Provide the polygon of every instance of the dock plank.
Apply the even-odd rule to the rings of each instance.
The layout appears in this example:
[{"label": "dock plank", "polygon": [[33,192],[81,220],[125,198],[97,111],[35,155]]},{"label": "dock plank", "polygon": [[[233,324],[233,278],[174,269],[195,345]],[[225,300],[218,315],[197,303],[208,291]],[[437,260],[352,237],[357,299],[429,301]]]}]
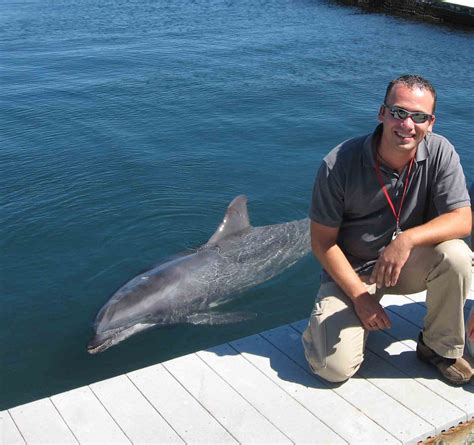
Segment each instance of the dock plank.
[{"label": "dock plank", "polygon": [[9,412],[16,425],[27,443],[33,442],[40,443],[77,443],[76,439],[54,406],[49,399],[42,399],[10,409]]},{"label": "dock plank", "polygon": [[162,365],[159,364],[128,373],[130,379],[157,410],[170,424],[186,443],[206,443],[233,444],[238,442],[232,436]]},{"label": "dock plank", "polygon": [[[381,301],[384,307],[409,321],[419,328],[419,331],[423,326],[423,320],[426,313],[426,305],[425,300],[426,296],[426,292],[419,292],[421,293],[406,295],[396,295],[388,294],[383,297]],[[464,306],[464,314],[466,320],[470,310],[474,303],[473,298],[473,293],[472,290]]]},{"label": "dock plank", "polygon": [[[299,443],[305,442],[316,432],[320,442],[337,443],[347,443],[341,437],[288,394],[245,359],[233,348],[228,343],[197,353],[201,358],[231,386],[253,406],[282,431],[292,442]],[[291,411],[291,417],[287,413]]]},{"label": "dock plank", "polygon": [[[441,380],[437,371],[433,367],[421,362],[416,356],[416,343],[418,336],[419,328],[392,310],[390,316],[392,323],[392,329],[385,331],[378,331],[370,334],[367,343],[367,349],[386,361],[409,378],[413,379],[466,414],[465,420],[472,418],[474,409],[473,395],[474,391],[473,384],[471,383],[462,387],[454,387]],[[447,414],[445,421],[437,429],[456,424],[457,416],[451,419]],[[307,320],[302,320],[291,325],[300,331],[306,326]],[[452,413],[448,409],[445,414]],[[400,380],[395,380],[401,385]]]},{"label": "dock plank", "polygon": [[[426,436],[426,433],[431,434],[435,432],[434,427],[396,400],[370,382],[357,374],[343,385],[335,387],[334,391],[356,407],[402,442],[410,442]],[[306,324],[301,322],[266,332],[264,336],[281,349],[290,354],[293,359],[303,367],[307,366],[299,336],[291,335],[290,329],[296,329],[298,333],[302,332]]]},{"label": "dock plank", "polygon": [[[426,291],[423,292],[412,294],[405,295],[406,298],[411,301],[417,303],[426,308]],[[474,305],[474,290],[472,286],[464,306],[464,313],[465,321],[467,321],[468,316],[471,309]],[[416,324],[421,326],[422,322],[422,318],[418,319],[420,320],[415,320]],[[472,285],[474,287],[474,279]]]},{"label": "dock plank", "polygon": [[127,376],[123,375],[92,384],[90,387],[96,396],[132,442],[133,443],[185,443],[148,401]]},{"label": "dock plank", "polygon": [[[301,367],[260,335],[255,335],[231,342],[231,345],[241,353],[243,357],[259,369],[273,381],[327,425],[335,431],[345,440],[349,443],[400,443],[398,440],[340,396],[330,389],[330,385]],[[316,442],[316,437],[313,432],[309,437],[313,437]]]},{"label": "dock plank", "polygon": [[[368,347],[374,352],[410,377],[428,388],[433,392],[440,396],[466,413],[466,420],[470,419],[474,415],[473,388],[472,384],[461,387],[454,387],[441,380],[438,373],[434,368],[423,363],[417,359],[415,350],[416,344],[413,340],[410,348],[407,341],[395,341],[388,333],[380,332],[376,335],[370,336],[368,342]],[[451,423],[448,418],[446,423]]]},{"label": "dock plank", "polygon": [[67,392],[56,395],[50,398],[80,443],[131,443],[131,442],[96,397],[89,387],[82,387]]},{"label": "dock plank", "polygon": [[426,291],[422,291],[422,292],[415,293],[413,294],[405,295],[405,297],[412,301],[417,303],[424,304],[426,299]]},{"label": "dock plank", "polygon": [[[447,394],[452,394],[452,389],[459,390],[439,381],[436,371],[431,371],[431,368],[420,362],[415,358],[418,366],[427,370],[435,380],[431,385],[440,387],[442,394],[438,394],[392,364],[389,359],[383,360],[370,351],[373,341],[373,337],[380,334],[372,332],[369,337],[366,359],[358,374],[395,399],[432,425],[438,426],[434,429],[438,432],[461,421],[465,421],[467,414],[464,409],[468,401],[463,392],[456,391],[461,401],[461,408],[445,398]],[[397,333],[409,333],[408,338],[416,338],[419,329],[410,323],[394,314],[395,321],[393,330]],[[292,325],[301,333],[305,328],[307,321],[303,320]],[[387,344],[396,341],[388,336]],[[411,340],[412,347],[416,347],[416,342]],[[379,348],[374,349],[380,352]]]},{"label": "dock plank", "polygon": [[26,444],[21,434],[10,415],[8,411],[0,412],[0,445],[6,444],[11,445],[17,445]]},{"label": "dock plank", "polygon": [[[399,305],[393,305],[388,307],[392,321],[392,325],[391,329],[384,331],[397,340],[401,341],[412,350],[416,350],[419,332],[421,331],[423,323],[419,321],[414,322],[407,319],[402,312],[400,315]],[[472,379],[469,384],[463,386],[465,388],[474,391],[474,382]],[[473,304],[473,299],[468,299],[467,303]],[[422,366],[431,368],[429,365],[423,364]],[[465,358],[468,353],[465,350]],[[437,375],[436,370],[432,374]],[[466,310],[465,313],[467,317]]]},{"label": "dock plank", "polygon": [[398,401],[422,418],[431,424],[435,429],[437,435],[445,428],[466,420],[466,413],[460,409],[399,370],[367,349],[365,356],[364,363],[358,373],[366,379],[370,379],[373,384]]},{"label": "dock plank", "polygon": [[196,355],[192,354],[164,363],[165,368],[169,370],[180,382],[240,443],[270,442],[275,443],[291,443],[290,439],[286,436],[274,425],[223,380]]},{"label": "dock plank", "polygon": [[425,305],[419,302],[415,302],[406,296],[402,295],[394,295],[386,294],[381,301],[382,305],[390,311],[397,313],[401,317],[412,323],[420,328],[423,326],[423,320],[426,313],[426,309]]}]

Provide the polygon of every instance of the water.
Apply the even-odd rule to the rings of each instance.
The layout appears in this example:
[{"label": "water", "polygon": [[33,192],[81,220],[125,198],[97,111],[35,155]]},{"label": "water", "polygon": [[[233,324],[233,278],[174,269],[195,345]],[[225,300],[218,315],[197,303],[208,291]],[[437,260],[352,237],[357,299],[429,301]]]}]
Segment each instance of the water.
[{"label": "water", "polygon": [[469,181],[474,180],[472,67],[473,35],[468,31],[376,15],[318,0],[204,1],[120,0],[2,1],[0,20],[0,208],[1,214],[0,409],[106,378],[308,316],[318,282],[319,266],[309,257],[274,280],[247,292],[225,309],[258,312],[258,319],[230,326],[177,326],[155,329],[136,336],[98,356],[87,355],[86,345],[92,334],[92,319],[105,300],[126,280],[172,254],[201,245],[212,235],[234,195],[247,193],[252,224],[271,224],[306,217],[314,174],[324,153],[343,139],[371,131],[388,81],[404,72],[417,72],[434,81],[440,95],[436,130],[451,139],[458,149]]}]

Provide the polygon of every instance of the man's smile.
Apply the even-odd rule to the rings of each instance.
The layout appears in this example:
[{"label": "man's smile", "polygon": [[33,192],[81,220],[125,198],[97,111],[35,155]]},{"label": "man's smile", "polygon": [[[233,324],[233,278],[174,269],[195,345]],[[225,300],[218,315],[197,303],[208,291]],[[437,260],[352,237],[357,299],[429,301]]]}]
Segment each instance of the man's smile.
[{"label": "man's smile", "polygon": [[412,138],[416,135],[407,133],[402,133],[397,131],[395,131],[395,134],[402,138]]},{"label": "man's smile", "polygon": [[403,140],[405,142],[409,142],[413,140],[417,134],[403,133],[395,130],[394,132],[396,136]]}]

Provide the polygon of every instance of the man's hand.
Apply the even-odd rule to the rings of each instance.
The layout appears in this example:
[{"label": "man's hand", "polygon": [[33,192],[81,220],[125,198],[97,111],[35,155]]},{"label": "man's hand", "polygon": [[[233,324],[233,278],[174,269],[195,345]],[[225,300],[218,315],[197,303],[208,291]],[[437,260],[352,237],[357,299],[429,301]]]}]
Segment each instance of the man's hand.
[{"label": "man's hand", "polygon": [[396,286],[402,268],[408,259],[413,246],[405,232],[402,232],[382,252],[377,261],[370,277],[370,283],[376,283],[377,288]]},{"label": "man's hand", "polygon": [[354,308],[358,317],[362,323],[363,327],[369,331],[373,331],[381,329],[389,329],[391,326],[391,322],[383,308],[377,300],[367,292],[353,299]]}]

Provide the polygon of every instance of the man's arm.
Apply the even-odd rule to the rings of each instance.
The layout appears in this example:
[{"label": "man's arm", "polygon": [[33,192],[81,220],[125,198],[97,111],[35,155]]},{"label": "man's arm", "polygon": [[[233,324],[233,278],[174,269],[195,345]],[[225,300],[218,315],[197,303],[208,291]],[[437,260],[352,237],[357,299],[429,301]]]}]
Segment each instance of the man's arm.
[{"label": "man's arm", "polygon": [[328,227],[313,221],[311,223],[311,237],[312,251],[324,268],[352,301],[357,315],[366,329],[373,330],[390,328],[390,320],[379,302],[368,293],[366,287],[359,277],[355,272],[343,252],[337,244],[337,239],[339,228]]},{"label": "man's arm", "polygon": [[407,260],[413,248],[420,246],[435,245],[448,240],[466,237],[471,233],[472,220],[471,207],[462,207],[441,215],[422,225],[407,230],[403,232],[384,249],[375,266],[370,279],[371,283],[377,283],[378,288],[384,286],[388,287],[396,285],[401,271]]}]

